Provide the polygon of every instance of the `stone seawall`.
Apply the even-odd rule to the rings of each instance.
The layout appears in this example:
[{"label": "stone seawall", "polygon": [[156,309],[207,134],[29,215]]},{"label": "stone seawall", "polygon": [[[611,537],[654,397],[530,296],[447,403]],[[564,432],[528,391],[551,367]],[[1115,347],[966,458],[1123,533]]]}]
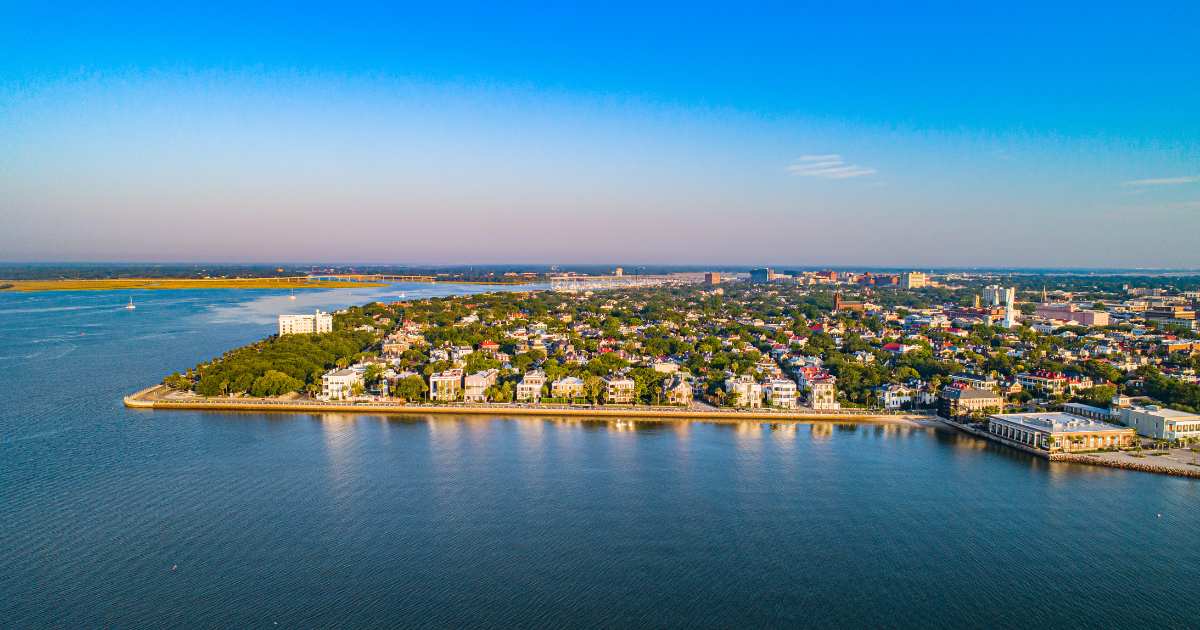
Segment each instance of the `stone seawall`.
[{"label": "stone seawall", "polygon": [[1055,454],[1050,457],[1051,461],[1077,463],[1102,466],[1127,470],[1192,478],[1200,478],[1200,468],[1192,470],[1169,466],[1160,465],[1148,462],[1136,462],[1106,459],[1092,455],[1080,454]]},{"label": "stone seawall", "polygon": [[414,405],[398,403],[354,403],[299,400],[295,401],[259,399],[196,398],[191,400],[165,399],[159,396],[166,388],[160,385],[144,389],[123,399],[126,407],[147,409],[322,413],[413,415],[433,414],[452,415],[494,415],[556,417],[578,417],[698,420],[734,422],[747,421],[809,421],[899,423],[909,424],[928,417],[921,415],[893,415],[885,414],[788,411],[699,410],[676,408],[522,406],[501,404],[463,405]]}]

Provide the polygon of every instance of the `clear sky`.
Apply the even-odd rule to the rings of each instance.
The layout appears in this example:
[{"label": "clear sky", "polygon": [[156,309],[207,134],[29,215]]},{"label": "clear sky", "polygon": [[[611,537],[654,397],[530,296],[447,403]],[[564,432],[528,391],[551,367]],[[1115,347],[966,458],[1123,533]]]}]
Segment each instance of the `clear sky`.
[{"label": "clear sky", "polygon": [[589,8],[493,3],[439,10],[440,2],[390,8],[349,3],[200,3],[17,3],[0,1],[0,260],[34,260],[655,263],[817,265],[1200,266],[1200,2],[1030,2],[698,4],[602,3]]}]

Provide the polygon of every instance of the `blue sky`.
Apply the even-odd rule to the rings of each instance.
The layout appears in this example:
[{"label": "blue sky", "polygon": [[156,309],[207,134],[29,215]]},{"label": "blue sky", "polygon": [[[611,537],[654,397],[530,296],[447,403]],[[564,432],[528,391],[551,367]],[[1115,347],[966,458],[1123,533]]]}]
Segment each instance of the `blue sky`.
[{"label": "blue sky", "polygon": [[507,4],[443,8],[326,4],[247,7],[210,3],[196,7],[0,4],[0,215],[0,258],[10,260],[155,260],[646,263],[841,265],[1200,266],[1200,3],[1105,3],[965,7],[960,3],[833,7],[790,3],[744,6],[606,4],[589,8]]}]

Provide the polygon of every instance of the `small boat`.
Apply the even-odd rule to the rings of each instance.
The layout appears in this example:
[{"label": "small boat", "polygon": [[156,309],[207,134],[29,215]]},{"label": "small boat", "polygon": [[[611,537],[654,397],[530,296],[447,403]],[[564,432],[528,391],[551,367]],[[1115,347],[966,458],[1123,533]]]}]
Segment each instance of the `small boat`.
[{"label": "small boat", "polygon": [[406,295],[404,292],[400,292],[397,297],[401,299],[403,299],[407,296]]},{"label": "small boat", "polygon": [[291,300],[296,300],[296,295],[295,297],[294,289],[292,289],[289,298]]},{"label": "small boat", "polygon": [[123,308],[127,310],[132,310],[136,309],[136,307],[133,302],[132,297],[131,297],[128,304]]}]

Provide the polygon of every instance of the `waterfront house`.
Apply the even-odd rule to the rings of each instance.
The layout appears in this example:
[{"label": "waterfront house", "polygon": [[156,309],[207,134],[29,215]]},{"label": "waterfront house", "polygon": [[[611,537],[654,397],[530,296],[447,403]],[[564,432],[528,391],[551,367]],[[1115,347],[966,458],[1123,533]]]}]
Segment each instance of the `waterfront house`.
[{"label": "waterfront house", "polygon": [[840,410],[840,404],[837,400],[836,378],[826,372],[820,372],[806,379],[806,389],[809,407],[815,410]]},{"label": "waterfront house", "polygon": [[516,400],[519,402],[539,402],[541,397],[543,387],[547,380],[546,374],[540,370],[530,370],[525,373],[516,387]]},{"label": "waterfront house", "polygon": [[497,382],[498,374],[498,370],[494,369],[489,369],[468,375],[464,378],[463,393],[463,400],[467,402],[487,402],[487,397],[486,390]]},{"label": "waterfront house", "polygon": [[578,377],[566,376],[552,382],[551,387],[551,393],[552,397],[570,399],[580,398],[584,396],[584,381]]},{"label": "waterfront house", "polygon": [[691,381],[690,375],[685,372],[676,372],[670,377],[664,380],[663,387],[664,396],[668,404],[687,406],[692,402],[693,396],[693,384]]},{"label": "waterfront house", "polygon": [[977,388],[962,384],[952,384],[943,388],[938,404],[938,415],[950,419],[969,415],[976,412],[1003,411],[1003,399],[995,392],[989,389]]},{"label": "waterfront house", "polygon": [[727,378],[724,383],[724,389],[731,404],[738,407],[756,408],[761,407],[763,394],[761,385],[748,375],[743,375]]},{"label": "waterfront house", "polygon": [[631,378],[620,376],[614,376],[604,379],[604,402],[607,404],[630,404],[634,402],[636,385],[635,381]]},{"label": "waterfront house", "polygon": [[364,383],[363,370],[346,368],[344,369],[332,370],[322,375],[322,384],[321,399],[326,401],[333,400],[344,400],[352,397],[355,384],[361,387]]},{"label": "waterfront house", "polygon": [[772,407],[790,409],[796,407],[797,401],[797,387],[795,382],[785,379],[771,379],[763,382],[762,389],[768,403]]},{"label": "waterfront house", "polygon": [[429,399],[433,401],[457,401],[462,393],[463,370],[455,368],[432,374],[430,378],[429,388]]}]

